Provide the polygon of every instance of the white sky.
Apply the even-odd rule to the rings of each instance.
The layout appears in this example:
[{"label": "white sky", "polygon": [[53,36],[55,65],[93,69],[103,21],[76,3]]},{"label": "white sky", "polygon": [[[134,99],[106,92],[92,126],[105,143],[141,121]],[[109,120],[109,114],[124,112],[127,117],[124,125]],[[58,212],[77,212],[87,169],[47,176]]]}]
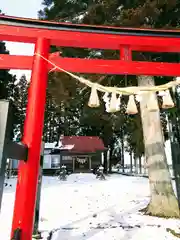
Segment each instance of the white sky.
[{"label": "white sky", "polygon": [[[37,18],[37,14],[40,9],[43,8],[41,4],[42,0],[0,0],[0,8],[4,14],[12,16],[20,17],[33,18]],[[10,52],[10,54],[15,55],[33,55],[34,49],[34,44],[27,44],[11,42],[7,42],[6,45],[7,48]],[[26,75],[29,80],[31,72],[32,71],[20,70],[11,70],[11,73],[15,74],[19,80],[22,74],[26,74]]]}]

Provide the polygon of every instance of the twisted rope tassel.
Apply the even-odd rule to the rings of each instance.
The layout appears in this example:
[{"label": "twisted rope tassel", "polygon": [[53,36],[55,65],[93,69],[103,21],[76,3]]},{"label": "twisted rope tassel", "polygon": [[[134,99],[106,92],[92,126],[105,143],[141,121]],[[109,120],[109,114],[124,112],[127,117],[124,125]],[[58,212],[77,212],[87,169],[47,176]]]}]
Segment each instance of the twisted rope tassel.
[{"label": "twisted rope tassel", "polygon": [[101,106],[100,105],[100,103],[97,91],[96,85],[94,84],[91,89],[91,92],[88,104],[89,107],[94,108]]},{"label": "twisted rope tassel", "polygon": [[128,105],[127,103],[126,113],[132,115],[139,113],[138,112],[134,97],[134,95],[130,95],[129,98]]}]

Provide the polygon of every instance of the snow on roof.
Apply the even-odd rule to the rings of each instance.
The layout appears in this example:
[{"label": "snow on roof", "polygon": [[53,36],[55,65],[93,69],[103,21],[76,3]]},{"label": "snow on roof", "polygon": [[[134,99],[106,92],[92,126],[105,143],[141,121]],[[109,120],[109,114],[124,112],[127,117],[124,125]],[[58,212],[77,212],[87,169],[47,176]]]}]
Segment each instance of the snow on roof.
[{"label": "snow on roof", "polygon": [[72,145],[64,145],[59,148],[62,150],[69,150],[73,149],[75,145],[74,144]]},{"label": "snow on roof", "polygon": [[60,140],[58,145],[54,147],[55,149],[66,150],[70,150],[74,148],[74,144],[62,144],[62,140],[61,142]]},{"label": "snow on roof", "polygon": [[45,143],[45,147],[43,148],[47,149],[51,149],[55,148],[56,144],[56,142],[52,143]]}]

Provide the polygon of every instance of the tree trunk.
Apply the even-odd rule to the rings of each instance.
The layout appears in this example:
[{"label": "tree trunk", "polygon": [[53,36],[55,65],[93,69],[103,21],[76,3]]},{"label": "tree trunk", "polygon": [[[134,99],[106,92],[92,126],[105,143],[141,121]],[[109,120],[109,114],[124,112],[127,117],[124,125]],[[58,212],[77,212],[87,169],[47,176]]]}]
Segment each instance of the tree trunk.
[{"label": "tree trunk", "polygon": [[113,146],[111,146],[110,149],[109,163],[109,173],[112,173],[112,156],[113,150]]},{"label": "tree trunk", "polygon": [[121,130],[121,162],[122,170],[123,174],[125,171],[124,166],[125,168],[124,154],[124,133],[122,128]]},{"label": "tree trunk", "polygon": [[[178,202],[175,196],[172,185],[170,174],[167,163],[167,160],[164,147],[164,142],[161,125],[159,109],[153,112],[149,111],[148,107],[148,102],[152,93],[145,93],[142,95],[142,99],[140,103],[141,115],[143,131],[145,149],[145,153],[147,161],[148,172],[149,178],[149,183],[151,195],[151,199],[149,204],[146,209],[146,213],[150,215],[164,217],[179,217],[179,211]],[[138,86],[154,86],[154,81],[153,77],[147,76],[138,76]]]},{"label": "tree trunk", "polygon": [[137,158],[134,154],[134,166],[135,170],[134,173],[137,174],[138,174],[138,169],[137,162]]},{"label": "tree trunk", "polygon": [[113,159],[111,158],[113,158],[113,154],[114,146],[115,141],[113,137],[110,138],[109,149],[109,167],[108,172],[111,173],[112,173],[112,163]]},{"label": "tree trunk", "polygon": [[142,163],[141,160],[143,158],[139,156],[139,173],[142,174]]},{"label": "tree trunk", "polygon": [[131,175],[133,171],[133,158],[132,151],[130,151],[130,171]]},{"label": "tree trunk", "polygon": [[107,161],[108,163],[107,158],[107,151],[105,151],[104,154],[104,165],[103,163],[104,167],[103,165],[104,169],[104,174],[107,174],[108,172],[108,166],[106,165],[108,165]]}]

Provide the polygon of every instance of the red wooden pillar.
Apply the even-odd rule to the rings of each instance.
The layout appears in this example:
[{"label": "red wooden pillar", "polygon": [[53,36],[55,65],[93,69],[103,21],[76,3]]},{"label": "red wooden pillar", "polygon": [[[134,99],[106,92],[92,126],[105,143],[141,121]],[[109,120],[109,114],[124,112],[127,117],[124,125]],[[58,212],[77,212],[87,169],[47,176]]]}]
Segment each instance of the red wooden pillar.
[{"label": "red wooden pillar", "polygon": [[[20,229],[21,233],[21,240],[32,240],[32,234],[34,215],[35,204],[36,198],[37,184],[39,171],[40,161],[40,151],[42,138],[44,117],[45,102],[46,98],[46,93],[48,70],[48,65],[46,61],[42,58],[40,56],[34,55],[34,59],[32,71],[31,80],[28,98],[28,103],[25,123],[24,127],[24,131],[23,142],[27,145],[29,149],[27,162],[20,161],[19,167],[19,171],[17,183],[12,227],[11,237],[13,237],[15,229]],[[49,49],[49,40],[40,38],[36,41],[35,52],[39,54],[48,59]]]}]

